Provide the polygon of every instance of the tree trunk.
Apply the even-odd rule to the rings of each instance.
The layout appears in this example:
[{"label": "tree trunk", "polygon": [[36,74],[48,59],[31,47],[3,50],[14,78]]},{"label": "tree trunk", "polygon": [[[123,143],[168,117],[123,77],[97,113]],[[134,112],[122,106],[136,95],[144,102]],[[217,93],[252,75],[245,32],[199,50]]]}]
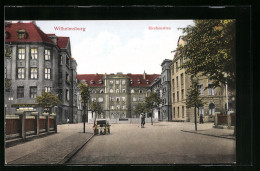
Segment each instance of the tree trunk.
[{"label": "tree trunk", "polygon": [[87,111],[86,117],[86,121],[88,124],[88,102],[87,104],[87,109],[86,107]]},{"label": "tree trunk", "polygon": [[[93,126],[95,126],[96,118],[96,113],[95,111],[94,119]],[[93,116],[93,112],[92,110],[92,114]]]},{"label": "tree trunk", "polygon": [[151,116],[151,125],[153,125],[153,120],[152,119],[153,115],[153,111],[152,109]]},{"label": "tree trunk", "polygon": [[194,108],[194,113],[195,119],[194,117],[195,122],[194,120],[195,124],[195,131],[197,131],[197,118],[196,109],[196,105]]}]

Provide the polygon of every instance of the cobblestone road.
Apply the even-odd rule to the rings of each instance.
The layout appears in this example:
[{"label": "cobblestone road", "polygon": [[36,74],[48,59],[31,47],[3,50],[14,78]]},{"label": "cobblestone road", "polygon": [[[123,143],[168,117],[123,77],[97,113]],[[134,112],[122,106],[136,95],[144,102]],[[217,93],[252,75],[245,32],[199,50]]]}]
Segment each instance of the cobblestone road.
[{"label": "cobblestone road", "polygon": [[[231,164],[235,162],[235,148],[236,141],[233,139],[229,139],[185,132],[181,130],[194,130],[194,124],[188,123],[165,122],[163,123],[157,123],[153,125],[147,124],[146,123],[145,128],[140,128],[139,124],[115,124],[111,126],[111,135],[96,136],[88,143],[84,147],[81,151],[74,156],[69,162],[71,164],[197,164],[226,163]],[[211,127],[214,125],[210,123],[211,124],[206,124],[198,125],[198,130],[206,132],[215,129]],[[222,129],[222,134],[232,134],[233,130],[226,130]]]}]

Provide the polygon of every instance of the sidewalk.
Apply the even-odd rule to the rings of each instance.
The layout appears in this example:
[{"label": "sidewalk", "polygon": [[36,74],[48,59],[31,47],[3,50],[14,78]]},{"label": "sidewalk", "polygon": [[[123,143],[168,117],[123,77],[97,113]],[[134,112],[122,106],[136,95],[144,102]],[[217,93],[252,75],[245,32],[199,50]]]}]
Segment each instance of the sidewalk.
[{"label": "sidewalk", "polygon": [[86,124],[86,134],[83,133],[83,122],[78,124],[70,124],[58,125],[58,133],[47,136],[47,137],[35,139],[31,141],[19,144],[15,146],[11,147],[5,149],[5,157],[7,165],[39,164],[62,164],[66,162],[71,156],[79,150],[93,137],[92,124]]},{"label": "sidewalk", "polygon": [[237,138],[234,135],[234,130],[232,129],[225,129],[213,128],[213,123],[205,123],[203,124],[198,124],[197,127],[197,131],[195,131],[195,126],[193,126],[193,128],[182,129],[181,131],[185,132],[198,134],[210,136],[222,138],[231,139],[235,140]]}]

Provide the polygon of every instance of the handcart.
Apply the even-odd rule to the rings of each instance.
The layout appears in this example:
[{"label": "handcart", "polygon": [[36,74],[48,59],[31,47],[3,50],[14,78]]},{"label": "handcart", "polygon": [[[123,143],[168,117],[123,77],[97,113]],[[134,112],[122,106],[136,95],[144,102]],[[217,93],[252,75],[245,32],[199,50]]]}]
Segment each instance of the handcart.
[{"label": "handcart", "polygon": [[110,126],[112,126],[108,124],[110,123],[106,120],[97,120],[94,125],[93,127],[94,133],[94,134],[99,135],[103,135],[110,134]]}]

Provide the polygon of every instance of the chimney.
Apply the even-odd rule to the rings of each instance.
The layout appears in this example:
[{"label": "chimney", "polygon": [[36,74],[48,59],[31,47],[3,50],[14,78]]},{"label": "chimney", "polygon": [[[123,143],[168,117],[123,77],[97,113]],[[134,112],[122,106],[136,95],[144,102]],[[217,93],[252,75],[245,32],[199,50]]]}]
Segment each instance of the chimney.
[{"label": "chimney", "polygon": [[48,36],[57,46],[57,36],[54,34],[49,34]]},{"label": "chimney", "polygon": [[144,79],[146,79],[146,74],[144,69],[143,78]]}]

